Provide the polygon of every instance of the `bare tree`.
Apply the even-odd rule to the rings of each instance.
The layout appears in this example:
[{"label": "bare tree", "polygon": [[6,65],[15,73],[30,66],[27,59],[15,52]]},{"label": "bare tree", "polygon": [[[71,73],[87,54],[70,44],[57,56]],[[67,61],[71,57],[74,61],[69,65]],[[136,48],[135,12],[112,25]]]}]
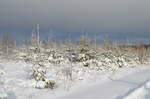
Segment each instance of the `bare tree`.
[{"label": "bare tree", "polygon": [[80,41],[79,39],[79,44],[82,46],[89,46],[91,42],[91,40],[86,36],[81,36]]},{"label": "bare tree", "polygon": [[39,33],[40,27],[38,23],[35,30],[34,28],[32,31],[31,40],[31,45],[34,46],[39,47],[40,45],[40,31]]},{"label": "bare tree", "polygon": [[15,43],[12,37],[9,33],[3,33],[2,38],[2,51],[8,55],[9,54],[11,50],[9,50],[13,48]]},{"label": "bare tree", "polygon": [[40,44],[40,34],[39,30],[40,32],[40,27],[38,23],[36,28],[37,32],[37,39],[38,47]]},{"label": "bare tree", "polygon": [[34,30],[32,30],[31,41],[31,45],[33,46],[37,46],[38,44],[38,40],[36,34],[35,35]]}]

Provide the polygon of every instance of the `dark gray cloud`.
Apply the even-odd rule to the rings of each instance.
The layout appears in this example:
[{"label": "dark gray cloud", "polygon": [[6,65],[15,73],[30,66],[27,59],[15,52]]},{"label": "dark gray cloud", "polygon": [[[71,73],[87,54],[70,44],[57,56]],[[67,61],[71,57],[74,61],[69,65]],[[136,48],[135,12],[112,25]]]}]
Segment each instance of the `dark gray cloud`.
[{"label": "dark gray cloud", "polygon": [[53,29],[58,31],[69,32],[76,32],[80,31],[84,28],[85,30],[90,32],[109,33],[135,33],[139,34],[143,33],[148,34],[150,31],[150,15],[149,11],[150,7],[150,0],[0,0],[0,30],[2,31],[11,30],[13,31],[18,30],[27,31],[31,31],[34,26],[38,23],[40,24],[42,29],[46,31],[49,31],[49,29]]}]

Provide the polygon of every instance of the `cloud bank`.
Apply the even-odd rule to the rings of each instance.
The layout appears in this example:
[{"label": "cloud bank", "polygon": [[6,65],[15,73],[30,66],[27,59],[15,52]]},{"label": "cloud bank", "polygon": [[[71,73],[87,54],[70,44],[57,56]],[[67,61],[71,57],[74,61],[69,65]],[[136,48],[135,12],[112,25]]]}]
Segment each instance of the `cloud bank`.
[{"label": "cloud bank", "polygon": [[150,7],[150,1],[148,0],[0,0],[0,31],[18,31],[16,30],[25,31],[31,31],[33,27],[34,28],[37,23],[39,23],[41,27],[41,31],[49,31],[49,29],[52,29],[61,32],[59,31],[66,32],[71,32],[73,33],[78,32],[84,29],[89,32],[106,33],[129,33],[127,34],[133,33],[146,35],[149,34],[150,30],[150,15],[149,11]]}]

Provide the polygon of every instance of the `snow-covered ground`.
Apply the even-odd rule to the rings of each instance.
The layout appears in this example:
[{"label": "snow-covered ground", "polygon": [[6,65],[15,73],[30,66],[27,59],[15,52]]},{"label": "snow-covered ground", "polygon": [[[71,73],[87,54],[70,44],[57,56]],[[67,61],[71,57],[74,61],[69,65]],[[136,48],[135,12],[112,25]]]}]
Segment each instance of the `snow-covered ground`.
[{"label": "snow-covered ground", "polygon": [[[63,96],[65,97],[56,98],[59,99],[150,99],[150,91],[149,82],[145,84],[146,81],[150,79],[150,67],[147,67],[143,68],[137,68],[132,71],[133,70],[128,70],[128,72],[119,73],[122,71],[120,71],[113,76],[114,77],[108,79],[104,82],[100,83],[102,82],[100,81],[95,84],[85,88],[81,88],[75,91],[68,95]],[[140,89],[135,89],[140,86],[143,85]],[[129,94],[130,92],[131,94],[131,95]],[[128,97],[125,97],[126,96]]]},{"label": "snow-covered ground", "polygon": [[[37,89],[33,87],[36,83],[35,80],[30,78],[30,73],[32,65],[23,62],[19,62],[2,60],[0,62],[0,96],[6,97],[9,99],[61,99],[123,99],[121,98],[130,99],[149,99],[150,93],[150,85],[148,81],[149,79],[150,81],[150,66],[137,66],[134,68],[130,68],[128,67],[119,69],[119,70],[114,73],[110,72],[98,72],[92,71],[92,70],[87,73],[79,73],[81,74],[77,76],[81,79],[72,81],[63,79],[62,82],[58,82],[58,87],[54,89]],[[51,70],[51,73],[47,75],[53,75],[55,71],[56,70]],[[58,78],[58,81],[64,77],[62,75],[62,78]],[[83,77],[84,79],[85,80],[81,80]]]},{"label": "snow-covered ground", "polygon": [[147,81],[145,82],[147,83],[142,84],[141,87],[138,88],[133,91],[129,92],[129,94],[123,98],[126,99],[149,99],[150,97],[150,80],[149,80]]}]

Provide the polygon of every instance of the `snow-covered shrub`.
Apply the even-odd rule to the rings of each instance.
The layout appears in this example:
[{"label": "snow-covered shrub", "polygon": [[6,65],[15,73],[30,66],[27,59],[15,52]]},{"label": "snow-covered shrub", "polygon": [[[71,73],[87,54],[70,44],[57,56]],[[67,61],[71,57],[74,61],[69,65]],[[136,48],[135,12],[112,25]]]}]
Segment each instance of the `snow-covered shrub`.
[{"label": "snow-covered shrub", "polygon": [[34,87],[39,89],[48,88],[52,89],[56,88],[56,82],[52,80],[44,79],[44,81],[37,81]]},{"label": "snow-covered shrub", "polygon": [[136,56],[129,55],[122,53],[117,53],[117,54],[111,51],[107,52],[105,52],[100,55],[100,61],[103,63],[100,65],[104,65],[103,66],[108,68],[109,70],[116,69],[127,66],[132,66],[137,64]]},{"label": "snow-covered shrub", "polygon": [[96,53],[93,49],[91,49],[88,47],[80,47],[80,45],[78,49],[74,49],[76,50],[74,52],[73,50],[70,56],[70,58],[73,60],[70,62],[77,63],[82,63],[83,66],[88,67],[90,65],[88,61],[92,60],[97,58]]},{"label": "snow-covered shrub", "polygon": [[45,79],[46,71],[43,67],[37,67],[33,69],[33,75],[32,73],[33,78],[37,81],[42,80],[43,81]]},{"label": "snow-covered shrub", "polygon": [[53,89],[57,86],[56,85],[55,81],[51,80],[49,80],[46,76],[46,67],[43,66],[45,65],[37,64],[39,65],[35,65],[33,68],[33,72],[31,76],[35,79],[36,83],[34,87],[37,88],[41,89],[44,88],[49,88]]},{"label": "snow-covered shrub", "polygon": [[85,48],[81,48],[80,50],[79,57],[79,61],[86,61],[92,59],[93,59],[95,58],[94,54],[95,55],[93,51],[92,53],[92,49]]},{"label": "snow-covered shrub", "polygon": [[53,64],[58,64],[62,62],[63,61],[63,57],[60,52],[56,51],[50,51],[49,58],[48,56],[48,61]]}]

